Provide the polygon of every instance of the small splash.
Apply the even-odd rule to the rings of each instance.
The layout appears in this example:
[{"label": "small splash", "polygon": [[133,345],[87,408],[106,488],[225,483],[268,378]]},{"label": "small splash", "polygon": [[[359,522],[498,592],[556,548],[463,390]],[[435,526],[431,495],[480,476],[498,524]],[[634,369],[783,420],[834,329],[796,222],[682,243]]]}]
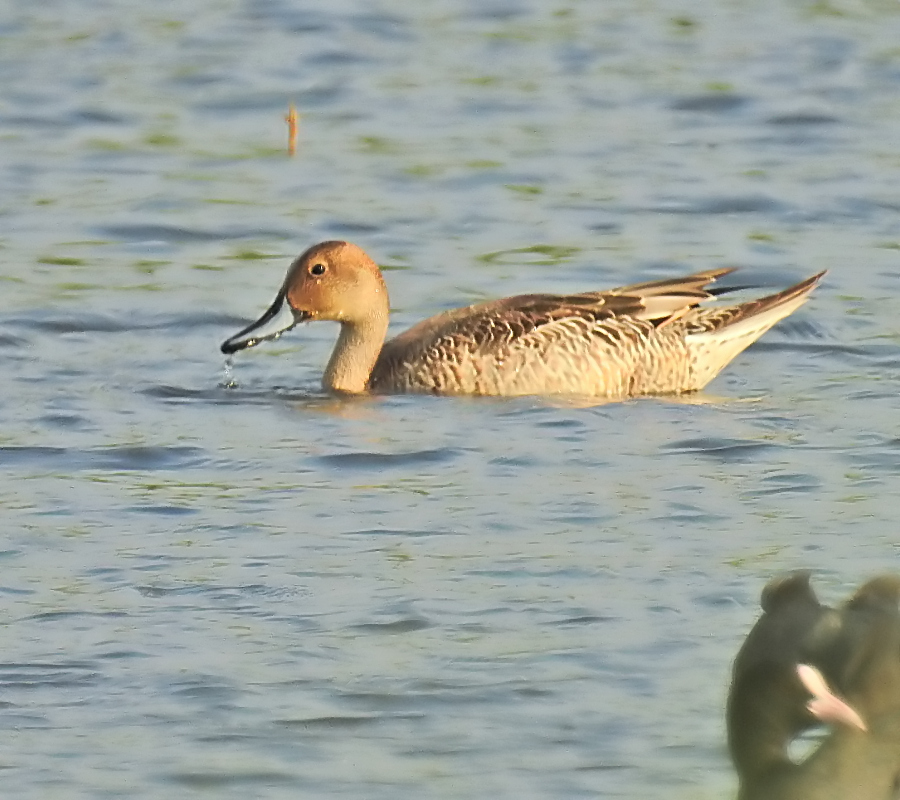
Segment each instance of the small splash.
[{"label": "small splash", "polygon": [[220,387],[228,389],[237,388],[238,384],[234,378],[233,371],[233,356],[229,355],[224,361],[223,380]]}]

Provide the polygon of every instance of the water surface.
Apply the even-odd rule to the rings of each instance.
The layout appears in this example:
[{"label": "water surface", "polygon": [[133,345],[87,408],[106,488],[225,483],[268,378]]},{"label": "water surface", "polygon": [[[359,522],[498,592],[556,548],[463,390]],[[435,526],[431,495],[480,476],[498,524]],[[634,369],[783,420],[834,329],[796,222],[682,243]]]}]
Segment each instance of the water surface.
[{"label": "water surface", "polygon": [[[395,2],[134,4],[10,3],[0,19],[0,255],[4,262],[0,299],[0,453],[3,785],[8,796],[46,798],[136,797],[567,798],[725,797],[734,791],[722,720],[730,661],[757,614],[757,594],[770,575],[798,567],[814,568],[823,599],[834,601],[867,576],[898,564],[895,500],[900,472],[900,175],[900,6],[892,2],[431,3]],[[322,395],[318,381],[336,330],[314,324],[236,358],[229,389],[217,345],[269,305],[292,256],[322,238],[351,238],[387,267],[396,330],[447,307],[525,291],[581,291],[731,264],[743,270],[728,280],[766,292],[826,268],[830,275],[806,307],[737,359],[700,398],[581,407],[532,399],[478,400],[404,397],[338,401]],[[287,159],[283,116],[292,100],[301,112],[299,154]]]}]

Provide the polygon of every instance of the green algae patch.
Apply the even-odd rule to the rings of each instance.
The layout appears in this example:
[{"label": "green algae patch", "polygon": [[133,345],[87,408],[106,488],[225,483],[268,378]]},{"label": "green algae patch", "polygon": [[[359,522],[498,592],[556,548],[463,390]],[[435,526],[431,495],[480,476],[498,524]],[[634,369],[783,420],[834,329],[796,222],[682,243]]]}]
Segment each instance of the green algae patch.
[{"label": "green algae patch", "polygon": [[517,193],[524,195],[537,195],[543,193],[543,188],[538,186],[523,184],[505,184],[505,188]]},{"label": "green algae patch", "polygon": [[279,259],[284,257],[283,254],[268,253],[252,250],[241,250],[234,254],[226,257],[233,260],[241,260],[246,261]]},{"label": "green algae patch", "polygon": [[494,264],[527,263],[537,265],[555,265],[565,262],[581,251],[578,247],[540,244],[527,247],[498,251],[478,256],[478,260],[484,263]]},{"label": "green algae patch", "polygon": [[84,259],[72,257],[64,257],[46,256],[37,259],[37,262],[43,264],[61,266],[82,266],[87,263]]},{"label": "green algae patch", "polygon": [[175,147],[181,144],[181,139],[171,134],[162,132],[157,132],[146,135],[143,139],[144,143],[156,147]]},{"label": "green algae patch", "polygon": [[363,136],[358,139],[358,149],[362,152],[371,154],[388,155],[398,155],[402,150],[400,143],[384,137],[374,136]]}]

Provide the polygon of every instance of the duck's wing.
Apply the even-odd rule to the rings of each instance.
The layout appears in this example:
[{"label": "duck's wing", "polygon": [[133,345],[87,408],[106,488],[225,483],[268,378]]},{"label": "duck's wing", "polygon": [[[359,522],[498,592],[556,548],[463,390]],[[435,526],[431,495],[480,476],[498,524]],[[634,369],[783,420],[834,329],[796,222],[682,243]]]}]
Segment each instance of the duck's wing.
[{"label": "duck's wing", "polygon": [[671,279],[664,279],[625,286],[605,292],[581,295],[583,297],[596,297],[606,304],[615,306],[617,299],[639,302],[641,309],[627,313],[635,318],[660,322],[674,315],[681,316],[686,310],[716,296],[705,288],[721,277],[734,271],[734,268],[720,268]]},{"label": "duck's wing", "polygon": [[417,354],[437,346],[451,354],[457,349],[484,354],[535,332],[543,326],[569,319],[586,321],[591,323],[618,318],[627,318],[661,324],[670,319],[682,316],[687,311],[714,296],[703,288],[733,269],[724,268],[682,277],[636,284],[605,291],[565,295],[535,294],[521,295],[447,311],[420,322],[387,342],[382,353],[385,358],[407,360]]}]

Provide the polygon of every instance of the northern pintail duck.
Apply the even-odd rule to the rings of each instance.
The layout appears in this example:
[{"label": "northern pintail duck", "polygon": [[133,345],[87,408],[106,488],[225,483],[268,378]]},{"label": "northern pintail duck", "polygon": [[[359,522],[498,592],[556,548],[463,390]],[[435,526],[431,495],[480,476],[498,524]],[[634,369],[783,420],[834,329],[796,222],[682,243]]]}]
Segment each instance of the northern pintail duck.
[{"label": "northern pintail duck", "polygon": [[[900,614],[898,608],[900,577],[885,575],[865,583],[839,610],[820,604],[810,587],[808,573],[797,573],[770,583],[762,593],[763,614],[749,634],[735,660],[727,714],[729,748],[740,779],[739,800],[896,800],[900,795]],[[789,756],[789,745],[796,737],[819,722],[833,723],[832,730],[805,760],[795,761]]]},{"label": "northern pintail duck", "polygon": [[225,341],[220,348],[226,355],[276,337],[303,321],[332,320],[341,323],[339,338],[324,373],[323,386],[328,391],[348,393],[396,393],[413,392],[455,395],[578,395],[617,400],[642,395],[691,392],[705,387],[731,360],[777,322],[802,306],[824,272],[774,295],[735,305],[699,306],[714,295],[704,288],[731,269],[717,269],[677,278],[642,283],[606,291],[567,295],[529,294],[483,303],[438,314],[385,342],[389,315],[388,293],[380,269],[360,247],[344,241],[326,241],[311,247],[292,263],[275,301],[259,320]]}]

